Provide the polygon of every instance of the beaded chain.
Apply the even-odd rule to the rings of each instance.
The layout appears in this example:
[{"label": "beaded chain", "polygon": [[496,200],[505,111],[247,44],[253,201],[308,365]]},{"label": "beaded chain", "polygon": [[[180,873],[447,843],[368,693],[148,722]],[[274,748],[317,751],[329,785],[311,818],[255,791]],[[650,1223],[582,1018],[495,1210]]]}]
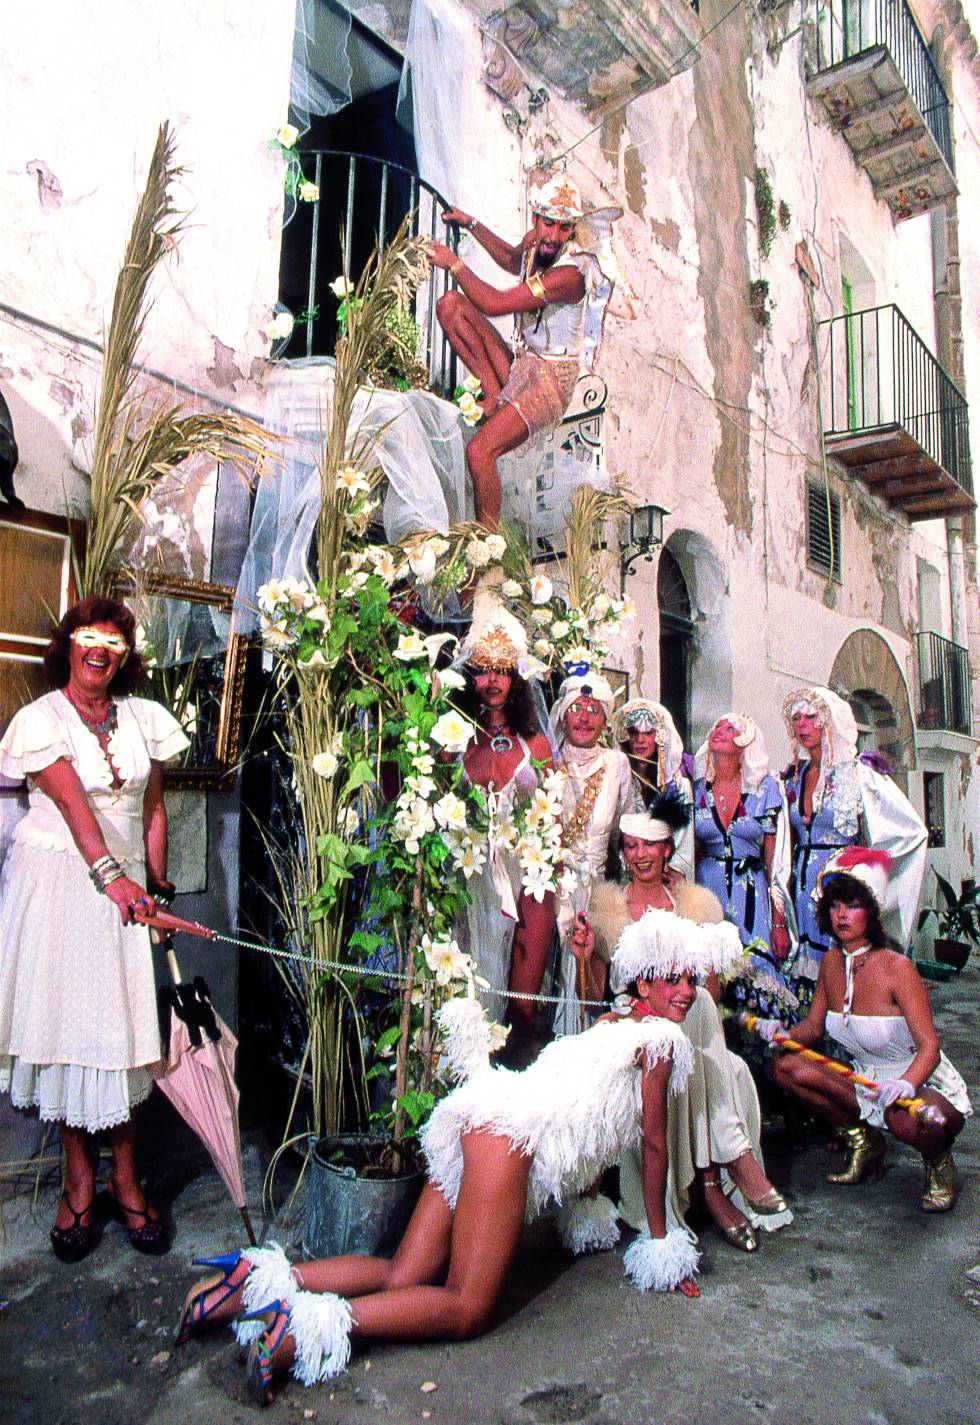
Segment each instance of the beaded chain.
[{"label": "beaded chain", "polygon": [[603,765],[588,777],[574,808],[568,818],[563,820],[563,844],[567,847],[574,846],[583,834],[589,822],[605,776],[606,769]]}]

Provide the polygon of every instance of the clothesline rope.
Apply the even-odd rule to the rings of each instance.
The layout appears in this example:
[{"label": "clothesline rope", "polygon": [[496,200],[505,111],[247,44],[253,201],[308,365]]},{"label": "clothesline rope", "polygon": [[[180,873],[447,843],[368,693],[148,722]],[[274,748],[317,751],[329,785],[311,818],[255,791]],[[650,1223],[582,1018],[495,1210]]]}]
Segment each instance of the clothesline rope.
[{"label": "clothesline rope", "polygon": [[[335,960],[324,959],[213,931],[213,940],[265,954],[277,958],[305,964],[322,971],[341,971],[365,978],[379,978],[398,983],[407,983],[410,977],[400,972]],[[502,989],[492,989],[488,992],[501,998],[553,1005],[569,1002],[569,997],[562,995],[546,995]],[[609,1005],[604,1001],[582,1000],[575,998],[570,1001],[577,1007],[608,1009]]]}]

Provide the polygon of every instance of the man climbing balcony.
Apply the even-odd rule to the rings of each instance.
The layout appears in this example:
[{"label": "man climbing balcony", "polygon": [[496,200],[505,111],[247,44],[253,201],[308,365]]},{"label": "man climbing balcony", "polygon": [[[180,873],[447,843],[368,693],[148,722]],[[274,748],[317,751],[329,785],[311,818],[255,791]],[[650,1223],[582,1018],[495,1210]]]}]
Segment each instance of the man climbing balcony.
[{"label": "man climbing balcony", "polygon": [[[457,209],[446,210],[443,221],[464,227],[504,271],[520,278],[518,285],[500,290],[481,280],[446,244],[432,243],[430,254],[433,265],[450,271],[460,289],[446,292],[437,302],[437,317],[452,348],[483,387],[478,399],[486,418],[467,446],[466,463],[473,486],[476,519],[490,530],[497,528],[503,495],[496,460],[519,447],[535,432],[557,425],[568,407],[581,369],[589,297],[598,265],[594,256],[574,246],[575,225],[583,216],[580,193],[564,173],[549,181],[533,198],[533,226],[516,245],[504,241],[473,217]],[[513,314],[516,327],[512,344],[506,343],[489,319]]]}]

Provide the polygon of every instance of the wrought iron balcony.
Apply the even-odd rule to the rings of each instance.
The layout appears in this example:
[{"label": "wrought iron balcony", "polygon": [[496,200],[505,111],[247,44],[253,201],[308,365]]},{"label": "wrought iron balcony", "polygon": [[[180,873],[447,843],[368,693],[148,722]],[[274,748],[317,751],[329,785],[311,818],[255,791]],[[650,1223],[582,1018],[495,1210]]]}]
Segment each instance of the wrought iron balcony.
[{"label": "wrought iron balcony", "polygon": [[967,401],[895,305],[885,305],[821,322],[821,401],[825,449],[864,481],[878,495],[905,512],[912,521],[935,518],[974,508]]},{"label": "wrought iron balcony", "polygon": [[917,635],[919,687],[918,725],[920,729],[951,731],[966,735],[971,735],[971,685],[969,655],[967,649],[935,633],[927,632]]},{"label": "wrought iron balcony", "polygon": [[931,209],[956,192],[950,125],[950,103],[929,49],[905,0],[829,0],[817,10],[817,70],[807,82],[810,94],[820,99],[871,179],[876,196],[888,203],[897,219],[909,218]]},{"label": "wrought iron balcony", "polygon": [[[416,174],[402,165],[346,151],[306,150],[298,155],[306,178],[316,184],[320,196],[313,202],[300,202],[284,233],[280,283],[280,299],[298,320],[291,338],[276,349],[274,355],[292,357],[333,355],[338,335],[337,315],[343,299],[331,289],[337,276],[357,277],[376,245],[389,241],[409,215],[411,235],[422,233],[457,248],[458,230],[444,228],[439,216],[449,205],[439,193]],[[418,330],[417,358],[433,388],[451,392],[456,383],[456,359],[436,320],[436,300],[455,283],[446,271],[435,269],[417,295],[414,314]]]}]

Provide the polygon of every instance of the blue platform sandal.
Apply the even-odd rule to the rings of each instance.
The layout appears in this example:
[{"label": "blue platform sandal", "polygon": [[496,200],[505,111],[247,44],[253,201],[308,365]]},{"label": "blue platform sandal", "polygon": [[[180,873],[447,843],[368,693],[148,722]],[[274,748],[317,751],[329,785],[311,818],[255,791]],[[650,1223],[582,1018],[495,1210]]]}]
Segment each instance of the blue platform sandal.
[{"label": "blue platform sandal", "polygon": [[[248,1276],[233,1284],[231,1278],[242,1259],[242,1253],[236,1252],[212,1258],[195,1259],[192,1265],[208,1267],[221,1274],[205,1279],[190,1290],[185,1301],[174,1340],[175,1347],[184,1344],[233,1296],[241,1290]],[[221,1292],[217,1299],[205,1306],[208,1295],[216,1290]],[[226,1318],[215,1324],[225,1324]]]},{"label": "blue platform sandal", "polygon": [[257,1311],[242,1314],[237,1318],[239,1322],[264,1320],[272,1315],[272,1323],[264,1333],[250,1345],[246,1363],[246,1379],[249,1390],[258,1404],[264,1407],[271,1405],[273,1400],[272,1385],[275,1375],[273,1360],[290,1328],[289,1306],[281,1300],[273,1300]]}]

